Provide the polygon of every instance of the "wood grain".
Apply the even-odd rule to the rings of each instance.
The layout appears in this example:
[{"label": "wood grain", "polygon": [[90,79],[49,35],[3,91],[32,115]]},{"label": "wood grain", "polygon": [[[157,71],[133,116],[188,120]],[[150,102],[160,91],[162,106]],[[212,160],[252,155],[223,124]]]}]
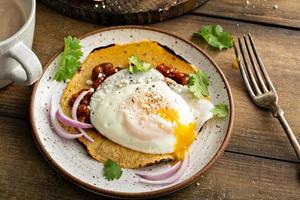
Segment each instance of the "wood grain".
[{"label": "wood grain", "polygon": [[[187,15],[183,17],[158,24],[152,26],[168,30],[194,42],[206,51],[217,62],[224,72],[232,88],[234,97],[236,110],[234,132],[229,148],[226,150],[237,152],[286,160],[296,161],[296,157],[285,135],[278,122],[267,113],[257,108],[250,102],[238,71],[232,69],[231,65],[234,58],[233,50],[229,50],[221,52],[217,52],[211,49],[202,41],[191,37],[192,33],[198,30],[200,26],[204,24],[217,23],[222,24],[226,30],[230,31],[235,35],[249,31],[253,34],[259,50],[268,69],[272,79],[278,91],[280,103],[285,111],[287,118],[298,137],[300,140],[300,119],[297,114],[300,113],[300,106],[296,100],[299,99],[300,91],[295,89],[300,87],[299,76],[300,72],[298,67],[300,63],[300,37],[299,32],[291,30],[276,28],[272,28],[258,25],[243,23],[236,27],[236,21],[232,21]],[[99,26],[73,20],[58,14],[39,3],[35,42],[34,40],[34,49],[44,65],[50,57],[62,47],[62,38],[68,34],[78,36],[99,28]],[[24,87],[12,85],[4,89],[0,90],[0,115],[5,116],[27,118],[28,105],[31,89]],[[286,43],[286,36],[289,35],[289,44]]]},{"label": "wood grain", "polygon": [[[195,199],[199,197],[206,199],[291,199],[297,199],[300,195],[300,183],[298,177],[300,170],[299,165],[294,163],[283,162],[230,153],[225,153],[225,155],[206,173],[196,183],[181,191],[161,199]],[[0,149],[0,199],[44,199],[53,200],[60,199],[64,200],[71,199],[106,199],[84,190],[71,184],[52,169],[48,163],[44,160],[33,142],[29,128],[29,124],[23,120],[11,119],[13,118],[0,117],[0,128],[1,132]]]},{"label": "wood grain", "polygon": [[[234,19],[256,23],[275,25],[300,29],[300,5],[299,0],[290,0],[286,1],[280,0],[249,0],[249,5],[247,5],[246,0],[210,0],[204,5],[193,11],[194,14],[206,15],[207,16],[226,18],[230,19]],[[273,8],[277,4],[277,9]]]}]

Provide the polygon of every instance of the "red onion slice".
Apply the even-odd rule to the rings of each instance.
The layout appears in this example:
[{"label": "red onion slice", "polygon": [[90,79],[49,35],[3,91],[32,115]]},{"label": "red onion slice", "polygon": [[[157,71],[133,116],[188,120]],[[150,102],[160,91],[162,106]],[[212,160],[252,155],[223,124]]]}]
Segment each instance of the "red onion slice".
[{"label": "red onion slice", "polygon": [[189,162],[189,153],[187,152],[186,151],[184,159],[180,168],[176,173],[169,177],[165,179],[161,180],[149,180],[144,178],[140,178],[139,181],[140,182],[148,184],[158,185],[159,184],[169,184],[173,183],[179,179],[183,174],[186,170],[188,166]]},{"label": "red onion slice", "polygon": [[146,173],[138,172],[135,174],[145,179],[150,180],[162,180],[168,178],[176,173],[181,166],[182,165],[182,161],[178,162],[176,164],[169,168],[164,171],[156,173]]},{"label": "red onion slice", "polygon": [[85,128],[87,129],[92,128],[94,127],[90,124],[77,121],[74,120],[65,115],[62,110],[61,107],[59,107],[57,113],[56,111],[56,116],[58,120],[66,125],[77,128]]},{"label": "red onion slice", "polygon": [[[76,121],[78,121],[77,116],[77,109],[80,103],[84,97],[85,96],[90,92],[93,92],[94,91],[92,87],[90,90],[82,92],[76,99],[73,105],[72,110],[72,118]],[[88,135],[83,129],[79,128],[77,128],[82,134],[83,132],[83,135],[88,141],[93,142],[95,141],[89,136]]]},{"label": "red onion slice", "polygon": [[50,125],[51,127],[58,136],[65,139],[75,139],[80,137],[83,136],[83,133],[79,134],[71,134],[65,131],[66,130],[62,127],[61,126],[55,117],[57,111],[57,107],[59,106],[56,106],[51,97],[50,103],[49,116],[50,120]]}]

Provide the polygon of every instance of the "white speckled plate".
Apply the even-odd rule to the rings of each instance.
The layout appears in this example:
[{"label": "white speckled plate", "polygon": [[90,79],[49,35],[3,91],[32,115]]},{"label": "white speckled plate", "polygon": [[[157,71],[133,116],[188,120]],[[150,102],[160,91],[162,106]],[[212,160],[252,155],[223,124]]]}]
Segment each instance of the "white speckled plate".
[{"label": "white speckled plate", "polygon": [[[75,140],[69,141],[65,141],[59,138],[50,128],[48,121],[48,115],[49,99],[54,93],[63,91],[64,84],[56,85],[52,78],[56,69],[57,69],[60,52],[52,58],[46,66],[44,74],[38,83],[36,83],[32,96],[30,113],[34,139],[39,148],[45,157],[54,168],[72,182],[86,189],[103,195],[124,198],[147,198],[167,194],[180,189],[194,182],[205,171],[209,168],[212,164],[223,152],[229,141],[233,122],[233,101],[229,86],[223,74],[211,58],[200,49],[191,43],[176,36],[163,31],[146,27],[126,26],[103,29],[89,34],[80,38],[83,52],[82,62],[86,58],[91,51],[95,48],[115,43],[123,44],[146,39],[156,41],[173,49],[176,53],[184,58],[189,62],[205,71],[208,75],[210,79],[210,94],[214,103],[224,103],[228,105],[230,110],[230,116],[225,120],[211,120],[205,124],[199,137],[192,145],[190,149],[191,155],[191,161],[189,167],[181,178],[175,183],[171,185],[149,185],[138,183],[138,177],[134,176],[135,170],[123,169],[123,175],[119,180],[111,181],[105,180],[102,175],[103,164],[95,160],[88,156],[84,148]],[[166,166],[161,165],[149,167],[144,170],[160,170]]]}]

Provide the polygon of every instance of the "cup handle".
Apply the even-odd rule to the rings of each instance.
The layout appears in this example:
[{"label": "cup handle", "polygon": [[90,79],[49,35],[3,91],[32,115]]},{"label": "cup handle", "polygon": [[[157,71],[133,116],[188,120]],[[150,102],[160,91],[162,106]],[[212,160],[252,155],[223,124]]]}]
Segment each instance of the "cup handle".
[{"label": "cup handle", "polygon": [[[23,80],[26,80],[21,83],[21,84],[26,85],[30,85],[36,81],[38,79],[39,79],[42,73],[42,68],[41,64],[39,60],[33,51],[29,48],[22,42],[19,42],[11,48],[9,49],[8,54],[9,57],[13,58],[18,61],[21,65],[20,65],[24,70],[26,74],[26,78],[25,76]],[[11,77],[12,80],[16,79],[20,79],[20,75],[12,73],[11,75],[14,77]],[[18,73],[18,70],[14,71]]]}]

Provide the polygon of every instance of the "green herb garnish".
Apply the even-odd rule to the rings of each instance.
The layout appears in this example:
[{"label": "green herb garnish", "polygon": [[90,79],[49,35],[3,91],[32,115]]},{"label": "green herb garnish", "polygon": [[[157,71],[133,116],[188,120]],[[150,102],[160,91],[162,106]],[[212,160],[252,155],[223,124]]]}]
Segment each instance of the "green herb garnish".
[{"label": "green herb garnish", "polygon": [[215,118],[223,119],[227,117],[228,115],[228,111],[229,113],[227,105],[223,104],[216,104],[212,110],[212,112]]},{"label": "green herb garnish", "polygon": [[197,99],[201,99],[201,98],[209,96],[208,85],[209,87],[209,80],[207,75],[204,71],[200,70],[197,70],[199,71],[195,74],[190,75],[189,79],[189,83],[188,85],[189,89]]},{"label": "green herb garnish", "polygon": [[119,179],[121,177],[122,173],[122,171],[119,165],[113,161],[109,159],[104,163],[104,172],[103,174],[106,179],[110,181],[114,180],[115,179]]},{"label": "green herb garnish", "polygon": [[231,48],[233,45],[233,39],[230,33],[226,32],[224,32],[222,27],[219,25],[205,25],[207,26],[202,26],[202,28],[197,32],[193,34],[197,37],[201,37],[206,40],[207,43],[211,46],[220,50],[224,49],[225,48]]},{"label": "green herb garnish", "polygon": [[74,37],[69,36],[64,38],[64,41],[65,45],[64,50],[60,58],[59,66],[58,70],[55,75],[54,79],[58,81],[64,81],[73,77],[73,76],[80,66],[80,59],[83,54],[81,50],[80,41],[80,40],[75,37]]},{"label": "green herb garnish", "polygon": [[137,56],[134,55],[128,58],[129,66],[129,72],[133,74],[133,73],[140,72],[146,72],[148,71],[153,67],[152,64],[144,62],[145,61],[140,60]]}]

